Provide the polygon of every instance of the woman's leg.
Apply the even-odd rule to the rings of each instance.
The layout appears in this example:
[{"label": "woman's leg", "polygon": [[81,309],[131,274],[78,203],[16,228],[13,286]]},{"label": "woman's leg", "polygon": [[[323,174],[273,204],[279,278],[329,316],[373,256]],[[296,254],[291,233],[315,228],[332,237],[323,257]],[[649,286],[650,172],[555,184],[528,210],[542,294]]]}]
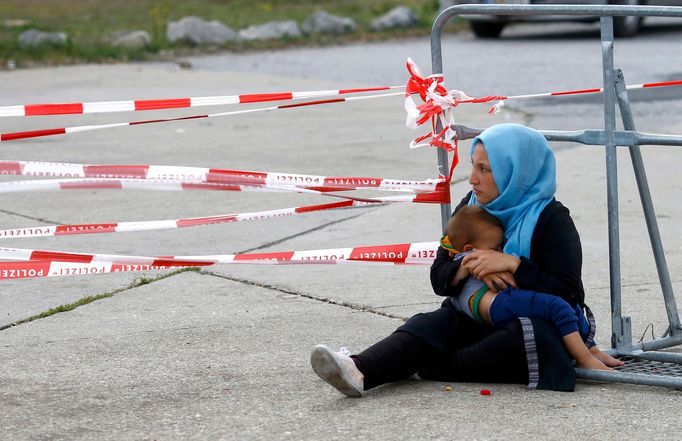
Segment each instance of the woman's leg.
[{"label": "woman's leg", "polygon": [[[486,337],[459,349],[454,351],[446,360],[431,367],[418,371],[421,378],[444,381],[481,382],[510,383],[528,384],[528,370],[523,337],[519,322],[515,321],[503,328],[496,330]],[[460,331],[466,335],[467,330],[463,328],[469,323],[462,321]]]},{"label": "woman's leg", "polygon": [[346,348],[336,351],[325,345],[317,345],[311,354],[311,364],[313,369],[318,376],[342,393],[350,397],[361,397],[365,391],[384,383],[403,380],[415,373],[422,367],[426,361],[435,357],[437,352],[426,344],[421,339],[403,331],[398,330],[389,336],[356,355],[350,355]]},{"label": "woman's leg", "polygon": [[404,380],[421,369],[446,359],[448,354],[456,347],[465,346],[456,344],[460,330],[460,321],[471,321],[466,316],[459,314],[451,304],[450,299],[446,299],[440,308],[432,312],[416,314],[389,336],[353,357],[360,370],[365,376],[365,390],[369,389],[388,382]]},{"label": "woman's leg", "polygon": [[[561,391],[573,391],[575,386],[575,371],[571,359],[565,350],[560,336],[552,324],[543,320],[533,319],[532,324],[533,329],[528,347],[524,339],[524,330],[518,320],[510,323],[501,329],[493,329],[492,333],[475,342],[467,344],[454,351],[447,359],[433,366],[419,371],[420,377],[431,380],[473,382],[510,383],[529,384],[529,364],[538,369],[539,377],[534,388]],[[462,320],[459,329],[465,336],[472,323]],[[530,349],[530,356],[526,354],[526,349]]]},{"label": "woman's leg", "polygon": [[[441,314],[445,312],[442,307],[439,311],[417,316],[395,332],[359,354],[351,356],[364,376],[364,391],[385,383],[403,380],[418,371],[421,378],[437,380],[452,381],[523,383],[528,383],[528,370],[523,337],[518,320],[503,329],[496,330],[490,327],[484,327],[471,320],[466,320],[452,314]],[[448,316],[447,324],[452,327],[449,337],[442,335],[440,339],[442,344],[453,348],[449,354],[434,348],[434,345],[404,330],[410,323],[426,316],[434,322],[443,322],[444,315]],[[437,333],[432,333],[427,338],[435,340]],[[486,336],[486,332],[492,333]]]},{"label": "woman's leg", "polygon": [[459,319],[448,299],[442,307],[435,311],[415,315],[392,334],[358,354],[350,357],[341,351],[336,352],[324,345],[318,345],[311,355],[311,364],[318,376],[348,396],[360,396],[361,392],[388,382],[404,380],[422,368],[446,357],[451,347],[451,341],[456,334],[457,323]]},{"label": "woman's leg", "polygon": [[392,334],[356,355],[350,356],[364,376],[364,391],[385,383],[403,380],[409,377],[438,357],[439,353],[421,339],[405,331],[398,330]]}]

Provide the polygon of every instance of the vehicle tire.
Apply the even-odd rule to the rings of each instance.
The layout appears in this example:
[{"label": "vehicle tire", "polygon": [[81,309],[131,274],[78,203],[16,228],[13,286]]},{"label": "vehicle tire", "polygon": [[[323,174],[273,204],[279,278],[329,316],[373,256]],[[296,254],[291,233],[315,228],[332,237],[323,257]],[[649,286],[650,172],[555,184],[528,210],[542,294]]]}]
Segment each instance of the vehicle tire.
[{"label": "vehicle tire", "polygon": [[472,31],[477,37],[482,38],[498,38],[506,24],[502,23],[477,22],[470,22],[470,27]]},{"label": "vehicle tire", "polygon": [[[616,37],[631,37],[637,34],[644,17],[628,16],[622,16],[620,17],[614,17],[614,33]],[[609,3],[616,5],[640,5],[642,1],[634,0],[614,0]]]}]

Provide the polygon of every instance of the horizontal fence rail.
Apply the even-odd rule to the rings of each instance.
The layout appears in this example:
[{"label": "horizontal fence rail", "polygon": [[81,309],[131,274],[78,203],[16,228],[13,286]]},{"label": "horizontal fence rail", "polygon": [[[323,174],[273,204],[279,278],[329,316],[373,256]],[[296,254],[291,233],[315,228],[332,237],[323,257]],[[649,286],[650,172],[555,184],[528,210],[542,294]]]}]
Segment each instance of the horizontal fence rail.
[{"label": "horizontal fence rail", "polygon": [[[672,146],[682,146],[682,136],[652,134],[629,131],[614,131],[616,145],[621,146],[649,145]],[[576,131],[561,131],[539,130],[545,137],[548,141],[569,142],[574,142],[586,145],[591,145],[604,146],[606,141],[606,134],[604,130],[594,129],[587,129]],[[455,125],[451,128],[457,133],[457,139],[461,140],[472,139],[477,136],[485,129],[477,128],[471,128],[461,125]]]}]

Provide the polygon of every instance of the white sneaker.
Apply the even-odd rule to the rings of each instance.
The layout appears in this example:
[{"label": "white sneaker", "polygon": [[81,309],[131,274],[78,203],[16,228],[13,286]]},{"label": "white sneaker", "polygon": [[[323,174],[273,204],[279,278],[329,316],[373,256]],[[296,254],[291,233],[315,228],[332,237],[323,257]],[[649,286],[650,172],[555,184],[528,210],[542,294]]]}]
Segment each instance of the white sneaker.
[{"label": "white sneaker", "polygon": [[359,397],[363,396],[363,374],[359,371],[354,362],[350,357],[350,352],[343,346],[337,353],[326,345],[320,344],[315,347],[311,354],[311,365],[316,374],[322,379],[334,387],[343,394],[350,397]]}]

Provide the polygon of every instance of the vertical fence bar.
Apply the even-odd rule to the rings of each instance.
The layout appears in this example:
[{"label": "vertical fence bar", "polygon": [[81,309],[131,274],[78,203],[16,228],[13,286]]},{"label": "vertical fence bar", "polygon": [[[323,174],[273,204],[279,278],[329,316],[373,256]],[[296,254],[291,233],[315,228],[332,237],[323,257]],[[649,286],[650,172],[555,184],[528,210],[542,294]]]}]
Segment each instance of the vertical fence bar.
[{"label": "vertical fence bar", "polygon": [[607,180],[607,197],[609,252],[610,286],[611,296],[612,330],[612,347],[617,348],[624,346],[624,334],[622,316],[620,258],[619,233],[618,200],[617,159],[615,140],[615,94],[613,50],[614,35],[613,30],[613,17],[609,16],[600,17],[601,27],[602,57],[603,72],[605,137],[606,170]]},{"label": "vertical fence bar", "polygon": [[[441,39],[442,29],[449,18],[442,20],[436,20],[432,29],[431,40],[432,74],[443,74],[442,54]],[[444,149],[438,148],[437,151],[438,171],[440,175],[447,176],[449,171],[449,165],[448,154]],[[451,204],[440,204],[441,218],[441,222],[442,232],[444,232],[448,221],[451,215]],[[440,132],[443,128],[440,120],[437,120],[436,132]]]},{"label": "vertical fence bar", "polygon": [[[671,332],[672,335],[679,335],[681,328],[679,316],[665,256],[655,214],[651,195],[639,145],[635,144],[629,147],[631,159],[644,214],[662,291]],[[617,98],[624,129],[630,131],[636,132],[634,120],[630,107],[626,85],[622,71],[618,70],[615,81]]]}]

